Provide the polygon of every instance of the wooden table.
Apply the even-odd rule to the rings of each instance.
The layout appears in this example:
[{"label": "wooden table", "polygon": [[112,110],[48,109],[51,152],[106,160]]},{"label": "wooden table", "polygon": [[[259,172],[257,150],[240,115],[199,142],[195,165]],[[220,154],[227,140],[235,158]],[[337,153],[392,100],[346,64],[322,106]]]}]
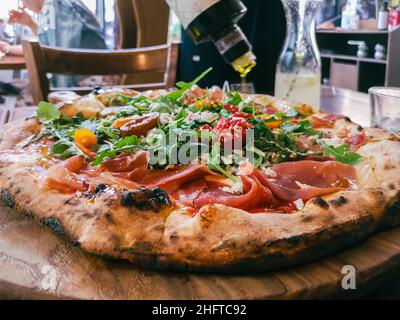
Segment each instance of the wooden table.
[{"label": "wooden table", "polygon": [[0,58],[0,70],[21,70],[26,69],[26,65],[24,57],[20,56],[7,56],[7,55]]},{"label": "wooden table", "polygon": [[[396,274],[400,263],[400,228],[378,234],[363,244],[324,259],[295,268],[265,274],[241,275],[206,275],[196,274],[160,273],[135,267],[128,263],[108,260],[96,257],[68,244],[47,229],[16,213],[0,204],[0,297],[13,298],[64,298],[87,299],[276,299],[346,297],[360,297],[378,287]],[[342,106],[351,105],[344,113],[367,124],[369,108],[367,96],[340,90],[325,88],[323,101],[327,101],[323,109],[335,112],[335,106],[341,111]],[[342,268],[347,265],[353,265],[357,271],[357,290],[343,290],[341,283],[343,278]]]}]

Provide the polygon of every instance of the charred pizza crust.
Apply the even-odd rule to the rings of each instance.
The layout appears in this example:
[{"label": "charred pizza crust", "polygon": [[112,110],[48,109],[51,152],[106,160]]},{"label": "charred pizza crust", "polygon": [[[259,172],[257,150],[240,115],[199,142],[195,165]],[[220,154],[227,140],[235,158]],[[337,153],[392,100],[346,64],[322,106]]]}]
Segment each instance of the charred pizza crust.
[{"label": "charred pizza crust", "polygon": [[310,261],[355,244],[380,230],[398,225],[400,221],[400,144],[389,132],[378,129],[367,129],[367,134],[375,140],[361,148],[359,152],[364,160],[357,168],[359,191],[345,191],[314,199],[306,203],[302,211],[292,214],[252,214],[222,205],[204,206],[194,218],[181,209],[166,207],[161,212],[145,211],[134,208],[126,208],[121,205],[122,192],[104,192],[93,198],[82,196],[72,197],[42,187],[39,174],[35,169],[36,159],[21,149],[34,134],[40,132],[41,126],[34,118],[13,126],[4,134],[0,149],[0,192],[8,206],[30,216],[88,252],[107,257],[128,260],[137,265],[162,270],[235,273],[260,272],[299,264]]}]

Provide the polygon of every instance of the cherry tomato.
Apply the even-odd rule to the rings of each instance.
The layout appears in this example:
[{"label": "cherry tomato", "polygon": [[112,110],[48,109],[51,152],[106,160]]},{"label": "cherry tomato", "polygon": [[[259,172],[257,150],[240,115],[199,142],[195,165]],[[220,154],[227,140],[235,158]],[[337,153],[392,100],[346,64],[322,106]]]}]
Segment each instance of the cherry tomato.
[{"label": "cherry tomato", "polygon": [[131,121],[136,120],[140,117],[136,116],[133,116],[131,117],[123,118],[115,120],[112,125],[113,128],[119,129],[123,126]]},{"label": "cherry tomato", "polygon": [[236,106],[229,104],[228,104],[224,106],[224,109],[229,112],[231,113],[235,113],[239,111],[239,108]]},{"label": "cherry tomato", "polygon": [[74,135],[74,139],[75,143],[83,146],[86,148],[92,149],[96,144],[97,146],[97,138],[95,134],[91,131],[87,129],[79,129],[75,131]]},{"label": "cherry tomato", "polygon": [[233,117],[238,118],[250,119],[253,118],[253,114],[245,113],[241,112],[237,112],[235,113],[234,113]]},{"label": "cherry tomato", "polygon": [[157,126],[159,117],[158,113],[150,113],[139,118],[131,121],[127,123],[120,128],[120,132],[121,136],[125,137],[130,136],[145,136],[149,131]]},{"label": "cherry tomato", "polygon": [[271,122],[265,122],[265,125],[270,128],[273,129],[279,128],[283,122],[284,121],[275,121]]},{"label": "cherry tomato", "polygon": [[232,144],[235,139],[240,138],[243,143],[246,138],[246,130],[254,127],[244,119],[229,119],[222,117],[219,121],[217,125],[214,130],[215,133],[219,138],[222,144]]},{"label": "cherry tomato", "polygon": [[212,131],[212,127],[209,125],[203,125],[199,127],[199,130],[202,131]]}]

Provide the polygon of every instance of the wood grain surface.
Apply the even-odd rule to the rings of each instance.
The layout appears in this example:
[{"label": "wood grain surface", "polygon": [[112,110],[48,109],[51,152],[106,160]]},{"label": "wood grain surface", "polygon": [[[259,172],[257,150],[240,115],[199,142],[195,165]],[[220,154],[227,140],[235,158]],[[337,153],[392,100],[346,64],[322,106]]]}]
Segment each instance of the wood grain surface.
[{"label": "wood grain surface", "polygon": [[[320,261],[296,268],[273,273],[243,276],[233,275],[213,275],[162,273],[139,269],[126,262],[105,260],[86,253],[70,245],[46,228],[35,223],[28,217],[24,217],[0,204],[0,298],[42,299],[208,299],[299,299],[359,296],[378,285],[381,279],[400,264],[400,229],[382,233],[372,238],[367,242],[357,247]],[[343,291],[341,284],[343,278],[342,269],[346,265],[353,265],[357,271],[357,290]]]}]

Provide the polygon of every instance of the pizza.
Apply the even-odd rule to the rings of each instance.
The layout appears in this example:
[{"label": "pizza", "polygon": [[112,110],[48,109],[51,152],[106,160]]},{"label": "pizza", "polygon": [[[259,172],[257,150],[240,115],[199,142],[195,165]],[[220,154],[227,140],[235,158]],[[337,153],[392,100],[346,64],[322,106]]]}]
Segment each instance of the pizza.
[{"label": "pizza", "polygon": [[4,133],[0,147],[0,191],[7,205],[47,226],[87,252],[110,258],[127,260],[141,267],[163,270],[234,273],[261,272],[300,264],[314,260],[356,244],[377,232],[398,225],[400,221],[400,137],[380,128],[362,128],[344,116],[321,113],[306,105],[259,95],[243,95],[218,88],[202,89],[193,83],[179,83],[176,91],[152,91],[143,93],[119,89],[103,90],[97,87],[90,95],[56,94],[49,97],[49,102],[40,102],[35,116],[10,125]]}]

